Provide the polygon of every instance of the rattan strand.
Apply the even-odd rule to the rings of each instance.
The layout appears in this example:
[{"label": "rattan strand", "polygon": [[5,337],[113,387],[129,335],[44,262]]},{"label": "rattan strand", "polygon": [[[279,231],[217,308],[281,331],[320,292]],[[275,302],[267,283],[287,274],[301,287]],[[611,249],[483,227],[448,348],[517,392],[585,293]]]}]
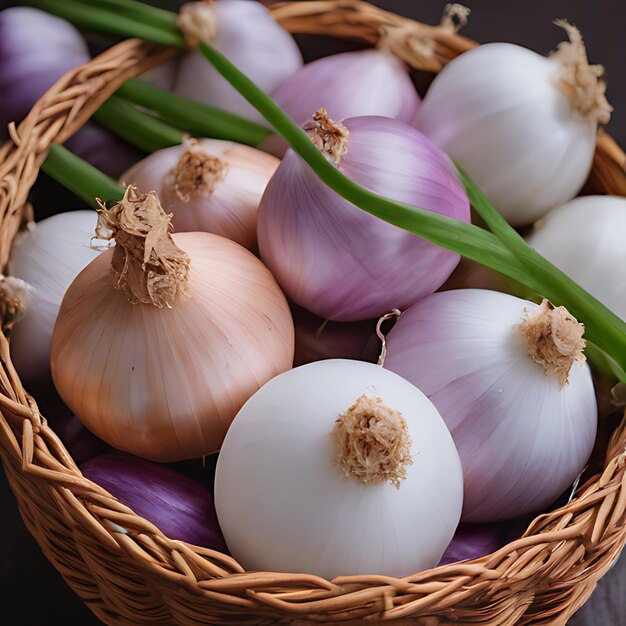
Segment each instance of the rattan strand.
[{"label": "rattan strand", "polygon": [[[534,519],[524,536],[485,558],[434,569],[401,579],[379,576],[345,576],[330,582],[310,575],[245,572],[231,557],[169,539],[98,486],[85,479],[22,385],[11,364],[8,341],[0,334],[0,456],[25,523],[46,555],[91,610],[106,624],[300,624],[342,622],[369,624],[389,620],[399,624],[563,624],[586,600],[599,580],[615,561],[626,540],[626,418],[610,442],[604,472],[587,482],[568,505]],[[126,78],[140,74],[172,52],[132,40],[121,43],[83,67],[69,73],[42,97],[25,121],[13,133],[14,140],[0,148],[0,256],[5,266],[13,238],[21,221],[27,196],[50,144],[65,141]],[[281,4],[273,15],[291,31],[329,34],[377,43],[382,25],[395,18],[360,1]],[[607,135],[602,135],[588,190],[626,194],[623,153]],[[448,31],[439,56],[441,63],[475,44]],[[431,69],[416,55],[411,64],[420,69]],[[433,28],[419,25],[408,30],[434,34]]]}]

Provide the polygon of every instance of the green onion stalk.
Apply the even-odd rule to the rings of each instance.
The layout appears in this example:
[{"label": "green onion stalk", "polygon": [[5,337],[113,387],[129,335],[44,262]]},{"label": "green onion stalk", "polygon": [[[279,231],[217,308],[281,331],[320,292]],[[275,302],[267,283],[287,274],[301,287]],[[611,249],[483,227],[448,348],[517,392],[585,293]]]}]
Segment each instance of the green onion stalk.
[{"label": "green onion stalk", "polygon": [[[201,42],[198,49],[215,68],[265,119],[289,145],[333,191],[366,212],[495,270],[539,293],[557,305],[563,305],[586,326],[586,338],[610,357],[620,369],[620,378],[626,382],[626,323],[557,268],[530,248],[516,231],[504,220],[465,172],[459,171],[471,202],[490,230],[388,199],[359,186],[344,175],[317,149],[303,130],[277,106],[274,101],[208,43]],[[139,38],[162,45],[185,47],[184,35],[176,29],[176,14],[154,9],[134,0],[68,0],[61,3],[51,0],[31,0],[24,3],[64,17],[80,27]],[[61,164],[56,149],[56,171],[72,163]],[[109,189],[110,199],[118,199],[120,191]],[[100,180],[100,189],[107,188]]]},{"label": "green onion stalk", "polygon": [[161,119],[197,137],[203,137],[228,140],[252,146],[258,147],[271,135],[271,131],[267,128],[234,114],[196,102],[191,101],[138,80],[129,80],[116,92],[116,96],[150,110],[159,115]]}]

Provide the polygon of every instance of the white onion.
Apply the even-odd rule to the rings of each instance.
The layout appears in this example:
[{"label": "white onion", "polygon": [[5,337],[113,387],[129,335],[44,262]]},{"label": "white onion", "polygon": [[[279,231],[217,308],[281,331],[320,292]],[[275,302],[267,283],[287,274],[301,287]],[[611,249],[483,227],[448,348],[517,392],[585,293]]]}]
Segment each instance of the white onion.
[{"label": "white onion", "polygon": [[30,226],[16,237],[11,256],[11,269],[13,275],[23,280],[32,287],[31,300],[24,317],[14,328],[11,337],[12,360],[23,381],[28,383],[43,382],[49,376],[50,346],[54,326],[62,299],[68,287],[84,267],[96,257],[100,251],[89,246],[96,229],[97,215],[94,211],[84,210],[55,215]]},{"label": "white onion", "polygon": [[[373,364],[339,359],[322,361],[290,370],[267,383],[242,407],[228,432],[217,463],[215,492],[216,508],[229,550],[248,570],[302,572],[330,578],[346,574],[380,574],[403,576],[436,565],[452,537],[459,520],[462,503],[462,481],[460,463],[452,439],[436,409],[419,390],[402,378]],[[361,464],[342,445],[348,443],[368,459]],[[361,429],[349,431],[349,416],[356,418]],[[370,447],[365,441],[378,433]],[[373,410],[376,397],[383,403]],[[399,431],[403,419],[408,430]],[[408,465],[405,454],[414,462]]]},{"label": "white onion", "polygon": [[548,58],[516,45],[505,43],[486,44],[463,54],[446,66],[432,84],[417,114],[417,127],[465,169],[509,222],[514,225],[530,224],[553,208],[573,198],[585,182],[592,163],[598,124],[608,122],[611,110],[604,96],[605,84],[598,80],[597,66],[588,66],[584,45],[577,30],[565,24],[572,41],[560,44],[559,50]]},{"label": "white onion", "polygon": [[[271,92],[302,65],[302,56],[292,37],[273,20],[266,8],[259,3],[251,0],[218,0],[202,6],[202,20],[213,22],[214,35],[210,40],[211,45],[251,79],[258,86],[266,92]],[[253,121],[266,123],[262,117],[217,71],[199,51],[192,51],[180,60],[177,79],[174,90],[179,95],[237,114]],[[197,9],[191,5],[193,11]]]},{"label": "white onion", "polygon": [[337,120],[366,115],[377,115],[398,119],[407,123],[413,123],[420,101],[409,74],[408,67],[390,52],[381,50],[364,50],[333,55],[308,63],[282,83],[272,95],[281,108],[300,125],[309,120],[312,112],[324,107],[331,118]]},{"label": "white onion", "polygon": [[626,198],[607,196],[586,196],[575,199],[549,214],[535,225],[533,232],[527,237],[528,244],[623,319],[626,319]]},{"label": "white onion", "polygon": [[463,521],[486,522],[508,519],[543,509],[556,499],[577,477],[591,454],[596,434],[596,404],[589,366],[574,363],[582,359],[581,326],[561,308],[553,311],[545,304],[541,306],[501,293],[471,289],[432,294],[403,313],[387,337],[387,355],[385,366],[415,384],[432,400],[450,429],[463,464],[465,487]]}]

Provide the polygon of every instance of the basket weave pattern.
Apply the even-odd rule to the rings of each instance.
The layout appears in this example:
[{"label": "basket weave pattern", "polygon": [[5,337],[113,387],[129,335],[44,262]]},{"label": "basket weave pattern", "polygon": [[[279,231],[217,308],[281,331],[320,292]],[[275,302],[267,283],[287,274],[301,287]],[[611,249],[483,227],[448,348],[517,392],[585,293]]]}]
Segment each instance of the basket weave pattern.
[{"label": "basket weave pattern", "polygon": [[[230,557],[170,539],[99,487],[85,479],[20,382],[10,360],[8,340],[0,334],[0,456],[25,523],[49,559],[93,612],[107,624],[259,624],[329,622],[376,623],[380,620],[426,624],[563,624],[585,602],[597,583],[614,562],[626,540],[626,418],[612,437],[603,473],[587,482],[568,505],[534,520],[522,538],[481,559],[434,569],[401,579],[379,576],[345,576],[330,582],[314,576],[273,573],[247,573]],[[88,64],[67,74],[43,96],[0,151],[0,258],[6,267],[12,242],[23,218],[27,195],[52,142],[63,142],[87,120],[94,110],[128,78],[141,74],[173,52],[130,39],[116,46]],[[395,42],[403,58],[417,68],[436,72],[446,61],[476,44],[443,28],[418,25],[359,1],[286,3],[273,8],[274,17],[292,32],[323,33],[375,44],[389,34],[390,24],[412,40]],[[623,153],[607,135],[601,136],[589,187],[590,191],[626,194]],[[436,54],[425,59],[424,47],[414,42],[416,36],[430,38]]]}]

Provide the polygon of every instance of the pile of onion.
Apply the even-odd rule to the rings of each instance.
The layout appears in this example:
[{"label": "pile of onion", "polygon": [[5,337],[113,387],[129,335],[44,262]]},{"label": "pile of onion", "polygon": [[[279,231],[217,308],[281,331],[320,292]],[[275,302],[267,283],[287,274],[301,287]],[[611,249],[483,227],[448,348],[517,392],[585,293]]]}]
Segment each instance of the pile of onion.
[{"label": "pile of onion", "polygon": [[[68,145],[127,184],[123,198],[92,211],[64,213],[25,228],[14,240],[9,279],[0,275],[0,290],[14,305],[14,319],[4,325],[16,368],[30,388],[56,387],[43,410],[85,475],[170,537],[232,555],[248,571],[301,572],[330,579],[346,575],[402,577],[442,564],[479,558],[520,535],[529,517],[566,498],[604,442],[603,430],[597,440],[597,408],[582,325],[563,307],[497,292],[511,285],[469,264],[455,275],[460,255],[380,219],[345,200],[336,190],[382,216],[413,208],[469,223],[472,183],[454,164],[465,169],[511,226],[528,226],[528,243],[626,320],[625,198],[575,198],[590,171],[598,129],[611,118],[600,66],[590,65],[579,30],[559,20],[569,39],[547,58],[513,44],[495,43],[477,47],[446,65],[420,101],[406,64],[391,53],[398,33],[381,31],[377,49],[338,54],[304,65],[297,44],[261,3],[250,0],[189,2],[172,18],[136,3],[125,14],[126,31],[145,10],[155,42],[176,23],[189,48],[144,78],[182,96],[267,125],[253,101],[298,150],[285,150],[285,139],[269,132],[263,147],[285,158],[229,141],[194,138],[136,161],[136,152],[89,122]],[[0,13],[0,85],[7,94],[0,104],[2,127],[21,118],[54,80],[90,58],[83,36],[69,23],[36,10],[19,8]],[[474,203],[493,233],[438,218],[429,232],[398,222],[530,286],[558,295],[576,291],[565,279],[561,292],[546,277],[552,268],[523,246],[515,232],[479,201]],[[620,324],[604,310],[594,318],[599,346],[611,352],[600,322]],[[96,22],[114,22],[113,10],[131,6],[119,0],[101,6]],[[374,198],[349,182],[402,204],[376,211]],[[466,14],[454,4],[443,20],[448,27]],[[83,2],[66,11],[91,24]],[[165,119],[148,120],[142,132],[166,127]],[[199,471],[208,455],[216,468],[213,500],[213,471]],[[495,289],[452,289],[472,282]],[[385,338],[380,325],[393,317],[394,325]],[[251,83],[272,95],[282,114]],[[84,167],[85,178],[110,183]],[[292,123],[303,126],[314,149]]]}]

